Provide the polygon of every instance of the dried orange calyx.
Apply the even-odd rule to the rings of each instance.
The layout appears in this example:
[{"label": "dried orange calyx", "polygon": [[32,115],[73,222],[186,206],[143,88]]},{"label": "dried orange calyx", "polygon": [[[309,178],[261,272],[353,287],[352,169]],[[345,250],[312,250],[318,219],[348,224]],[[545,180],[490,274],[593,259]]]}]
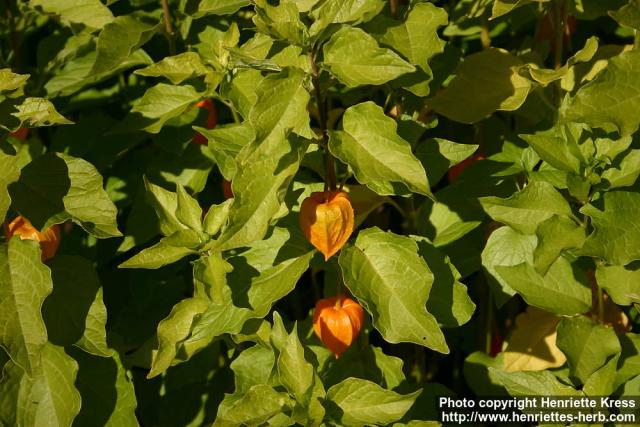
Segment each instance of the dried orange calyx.
[{"label": "dried orange calyx", "polygon": [[354,213],[349,196],[344,191],[330,191],[326,192],[314,192],[302,202],[299,219],[302,230],[309,242],[324,254],[325,260],[327,260],[342,248],[353,232],[354,222]]},{"label": "dried orange calyx", "polygon": [[347,297],[334,297],[330,298],[322,299],[317,302],[313,318],[313,322],[314,332],[329,350],[334,353],[337,358],[346,351],[357,337],[362,327],[364,316],[363,308],[355,301]]},{"label": "dried orange calyx", "polygon": [[60,244],[60,236],[61,238],[60,228],[58,225],[54,225],[41,232],[36,229],[30,222],[29,220],[22,216],[18,216],[8,225],[5,224],[5,234],[7,238],[11,238],[13,235],[18,236],[23,240],[33,240],[39,242],[42,250],[42,260],[45,261],[53,257],[56,253]]}]

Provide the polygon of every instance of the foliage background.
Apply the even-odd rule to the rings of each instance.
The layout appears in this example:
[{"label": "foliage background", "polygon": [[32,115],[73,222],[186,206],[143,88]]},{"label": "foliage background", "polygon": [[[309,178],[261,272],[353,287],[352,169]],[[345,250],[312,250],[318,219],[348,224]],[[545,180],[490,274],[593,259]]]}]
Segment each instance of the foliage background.
[{"label": "foliage background", "polygon": [[[21,213],[40,229],[64,223],[61,249],[54,259],[42,264],[38,244],[13,238],[0,244],[0,424],[8,426],[94,426],[301,425],[428,424],[437,419],[436,395],[640,395],[640,339],[635,335],[640,297],[640,195],[638,191],[640,103],[640,3],[636,0],[464,0],[460,1],[308,0],[39,0],[7,1],[2,6],[0,37],[0,213],[8,222]],[[337,180],[352,196],[358,229],[340,254],[326,262],[301,235],[297,218],[300,202],[313,191],[322,191],[330,162],[335,161]],[[336,295],[344,286],[367,309],[367,324],[358,341],[340,359],[334,359],[311,332],[311,311],[319,297]],[[216,116],[195,104],[212,98]],[[234,197],[225,199],[223,180],[231,181]],[[197,144],[196,132],[203,134],[209,144]]]}]

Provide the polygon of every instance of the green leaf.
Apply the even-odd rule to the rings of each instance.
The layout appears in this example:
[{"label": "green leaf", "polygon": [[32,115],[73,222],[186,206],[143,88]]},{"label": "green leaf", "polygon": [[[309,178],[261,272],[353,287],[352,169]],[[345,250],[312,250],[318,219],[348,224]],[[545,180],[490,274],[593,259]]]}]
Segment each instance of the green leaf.
[{"label": "green leaf", "polygon": [[196,19],[210,15],[224,15],[231,14],[237,11],[241,8],[250,5],[250,0],[201,0],[199,3],[196,11],[192,15],[194,19]]},{"label": "green leaf", "polygon": [[203,64],[198,54],[194,52],[185,52],[180,54],[166,57],[152,65],[141,69],[135,70],[134,73],[138,75],[150,77],[164,77],[170,80],[172,84],[177,85],[188,79],[201,76],[206,74],[208,70]]},{"label": "green leaf", "polygon": [[73,123],[57,112],[54,105],[47,99],[41,98],[27,97],[21,104],[16,107],[18,111],[11,114],[19,120],[19,127],[36,127],[57,125],[64,124],[73,124]]},{"label": "green leaf", "polygon": [[[409,238],[380,230],[375,227],[360,232],[354,245],[343,248],[339,260],[346,284],[355,297],[372,316],[374,325],[386,340],[391,343],[410,342],[425,346],[445,354],[449,352],[444,336],[435,319],[425,308],[434,279],[425,261],[419,256],[416,242]],[[402,283],[411,283],[411,286],[397,286]]]},{"label": "green leaf", "polygon": [[202,98],[202,94],[198,92],[191,86],[176,86],[160,83],[146,91],[142,98],[138,99],[130,112],[134,114],[134,117],[140,117],[141,122],[139,127],[147,132],[155,134],[159,132],[167,121],[182,114]]},{"label": "green leaf", "polygon": [[531,265],[534,263],[534,253],[537,243],[537,239],[535,235],[523,235],[510,227],[506,226],[499,228],[491,233],[482,252],[482,264],[489,275],[489,284],[496,298],[498,306],[502,305],[513,296],[516,292],[501,275],[497,268],[499,266],[514,266],[524,263]]},{"label": "green leaf", "polygon": [[523,396],[581,396],[581,393],[573,388],[560,382],[557,377],[548,371],[532,371],[506,372],[489,366],[489,373],[506,388],[509,394],[516,397]]},{"label": "green leaf", "polygon": [[191,327],[197,316],[203,313],[207,308],[210,302],[202,297],[192,297],[181,301],[173,307],[169,316],[161,321],[158,325],[157,335],[158,339],[158,349],[153,358],[151,369],[146,378],[152,378],[160,374],[170,367],[173,360],[176,356],[178,343],[187,338],[191,330]]},{"label": "green leaf", "polygon": [[53,292],[48,296],[43,305],[42,312],[47,328],[49,340],[56,345],[65,346],[80,342],[92,345],[94,352],[108,357],[109,353],[105,330],[106,316],[102,319],[91,319],[91,315],[100,314],[98,305],[104,306],[99,291],[101,287],[100,280],[91,262],[84,258],[77,256],[58,255],[48,263],[51,273],[53,284]]},{"label": "green leaf", "polygon": [[568,218],[554,215],[540,224],[536,232],[538,239],[538,245],[534,253],[534,265],[536,269],[540,274],[544,275],[552,264],[561,254],[565,250],[575,248],[581,248],[586,239],[585,230],[582,226],[577,224],[572,220]]},{"label": "green leaf", "polygon": [[582,277],[582,281],[575,279],[571,263],[560,256],[551,266],[544,276],[537,272],[533,266],[524,263],[514,266],[495,266],[496,270],[509,286],[517,291],[528,304],[560,315],[573,315],[587,312],[591,307],[591,291],[585,284],[586,278]]},{"label": "green leaf", "polygon": [[264,237],[268,229],[269,224],[275,215],[279,213],[284,197],[284,192],[298,169],[307,147],[306,141],[291,136],[285,139],[269,138],[256,146],[247,145],[241,154],[242,159],[239,163],[238,173],[234,179],[232,187],[234,195],[234,202],[230,209],[228,222],[227,226],[216,241],[218,250],[225,250],[245,246]]},{"label": "green leaf", "polygon": [[79,367],[76,384],[82,398],[82,407],[74,422],[74,426],[99,425],[106,427],[138,427],[139,425],[136,415],[137,402],[133,383],[123,365],[117,352],[111,350],[107,357],[98,357],[75,350],[70,353],[78,363]]},{"label": "green leaf", "polygon": [[397,125],[394,120],[386,116],[382,108],[369,101],[347,108],[343,118],[343,131],[335,131],[330,134],[329,146],[331,153],[353,168],[357,180],[380,195],[406,194],[407,190],[426,195],[431,195],[426,174],[419,160],[412,154],[410,144],[396,133]]},{"label": "green leaf", "polygon": [[342,382],[331,387],[327,392],[328,415],[341,425],[348,426],[359,426],[371,424],[390,424],[401,419],[410,408],[423,390],[420,390],[410,394],[404,395],[385,389],[374,383],[366,380],[354,378],[348,378]]},{"label": "green leaf", "polygon": [[201,127],[194,127],[195,130],[207,138],[209,151],[211,151],[222,176],[228,181],[232,181],[236,173],[237,169],[236,158],[243,147],[255,140],[255,132],[249,122],[246,121],[240,124],[218,126],[214,129],[209,130]]},{"label": "green leaf", "polygon": [[106,340],[107,309],[103,301],[103,291],[101,287],[97,292],[94,300],[89,309],[85,322],[85,326],[83,335],[75,345],[79,348],[88,353],[97,356],[108,357],[110,353]]},{"label": "green leaf", "polygon": [[147,200],[154,210],[159,220],[160,230],[164,236],[168,236],[176,232],[188,228],[176,217],[176,212],[178,205],[178,201],[177,194],[169,191],[152,183],[145,177],[143,177],[146,191]]},{"label": "green leaf", "polygon": [[[190,240],[183,243],[182,238],[183,232],[179,231],[169,236],[163,238],[156,244],[148,248],[144,249],[126,261],[120,264],[117,268],[137,268],[156,269],[168,264],[173,263],[191,254],[198,253],[191,246],[200,242],[196,233],[195,236],[195,241]],[[177,242],[169,240],[173,237],[174,239],[179,238],[180,241]],[[184,246],[185,243],[189,246]]]},{"label": "green leaf", "polygon": [[90,74],[97,74],[107,72],[116,68],[135,51],[151,39],[161,26],[159,22],[154,21],[148,22],[138,19],[131,15],[117,16],[112,22],[105,25],[98,37],[96,50],[97,54],[95,62]]},{"label": "green leaf", "polygon": [[492,196],[479,198],[480,203],[487,214],[495,220],[503,223],[525,234],[535,234],[538,225],[554,215],[571,217],[572,213],[570,206],[561,194],[549,183],[542,181],[532,181],[524,189],[515,193],[511,197],[504,199]]},{"label": "green leaf", "polygon": [[78,369],[77,363],[65,353],[63,348],[47,343],[42,348],[39,355],[40,360],[36,369],[29,375],[11,360],[4,367],[2,380],[0,384],[0,422],[9,426],[70,426],[80,410],[81,404],[81,397],[74,385]]},{"label": "green leaf", "polygon": [[425,238],[420,238],[416,236],[411,236],[417,240],[419,253],[433,273],[434,280],[427,303],[427,310],[435,316],[438,322],[448,327],[455,327],[463,325],[469,321],[475,310],[476,306],[467,293],[467,287],[459,281],[461,275],[456,268],[450,261],[448,257],[441,252]]},{"label": "green leaf", "polygon": [[587,239],[580,253],[583,255],[599,257],[614,265],[626,265],[632,261],[640,259],[640,225],[636,219],[638,210],[640,206],[640,194],[634,192],[620,191],[612,191],[604,194],[603,209],[601,210],[592,204],[584,206],[580,211],[590,217],[595,230]]},{"label": "green leaf", "polygon": [[408,63],[391,50],[379,47],[375,39],[361,29],[350,27],[343,27],[332,36],[329,42],[323,46],[324,60],[323,64],[336,78],[349,87],[354,87],[367,84],[380,85],[390,81],[402,75],[415,71],[415,67]]},{"label": "green leaf", "polygon": [[107,6],[106,6],[99,0],[29,0],[29,6],[33,8],[40,9],[46,13],[56,15],[60,17],[61,21],[67,25],[76,24],[84,25],[93,29],[100,29],[114,20],[113,15]]},{"label": "green leaf", "polygon": [[229,199],[218,205],[212,205],[206,213],[203,223],[203,231],[211,235],[217,234],[227,221],[230,209],[233,203],[233,199]]},{"label": "green leaf", "polygon": [[308,30],[300,18],[300,13],[295,3],[290,0],[283,0],[273,5],[267,0],[254,0],[256,14],[253,16],[253,21],[256,26],[262,33],[267,34],[276,39],[280,39],[299,46],[306,46],[308,39]]},{"label": "green leaf", "polygon": [[601,177],[609,184],[608,190],[609,189],[632,186],[640,175],[640,150],[635,149],[627,153],[621,161],[618,167],[612,167],[604,171]]},{"label": "green leaf", "polygon": [[619,10],[609,12],[609,15],[619,23],[620,25],[637,30],[640,30],[640,1],[636,0],[629,0],[629,2],[623,6]]},{"label": "green leaf", "polygon": [[381,12],[385,4],[384,0],[327,0],[322,2],[319,6],[312,9],[310,15],[314,20],[309,31],[312,36],[317,36],[326,28],[331,24],[344,24],[349,23],[356,25],[370,20]]},{"label": "green leaf", "polygon": [[596,323],[587,317],[580,316],[572,318],[564,318],[558,326],[556,343],[567,357],[571,375],[576,378],[584,385],[590,376],[605,364],[610,357],[621,352],[620,343],[613,329]]},{"label": "green leaf", "polygon": [[607,66],[595,79],[578,90],[574,96],[564,100],[561,112],[563,121],[577,121],[584,122],[594,127],[602,127],[611,124],[615,125],[623,136],[633,134],[640,125],[640,119],[634,112],[640,109],[640,98],[636,76],[640,71],[640,52],[632,50],[621,54],[610,59]]},{"label": "green leaf", "polygon": [[527,142],[545,162],[557,169],[580,174],[582,164],[586,163],[575,140],[567,134],[563,134],[557,127],[552,129],[528,135],[520,135],[518,136]]},{"label": "green leaf", "polygon": [[433,237],[433,244],[437,247],[442,247],[459,239],[480,225],[482,221],[474,221],[464,220],[462,216],[444,203],[434,202],[431,208],[428,220],[435,230]]},{"label": "green leaf", "polygon": [[177,199],[176,218],[183,224],[196,231],[202,231],[202,209],[196,199],[189,195],[182,185],[178,184],[177,187]]},{"label": "green leaf", "polygon": [[28,218],[36,228],[41,229],[70,220],[78,224],[87,232],[98,238],[118,237],[122,235],[118,229],[116,219],[117,209],[104,190],[102,177],[94,166],[84,160],[61,153],[49,153],[35,159],[23,169],[19,180],[8,187],[16,209]]},{"label": "green leaf", "polygon": [[309,126],[309,115],[307,109],[310,97],[304,85],[305,73],[297,69],[290,68],[282,72],[269,75],[260,82],[256,89],[257,101],[249,111],[249,120],[255,132],[256,141],[267,140],[271,138],[282,139],[291,131],[308,139],[313,138],[314,135]]},{"label": "green leaf", "polygon": [[438,113],[458,122],[467,123],[475,123],[484,119],[497,110],[504,111],[514,111],[521,107],[531,89],[531,81],[518,74],[518,68],[523,65],[520,59],[503,50],[495,48],[490,48],[468,56],[457,69],[455,78],[451,82],[449,86],[430,100],[429,105]]},{"label": "green leaf", "polygon": [[47,333],[41,311],[42,305],[45,299],[51,292],[52,286],[50,270],[40,260],[40,249],[38,244],[29,240],[24,241],[17,237],[13,237],[7,244],[0,245],[0,344],[7,352],[15,364],[26,371],[26,375],[33,375],[39,365],[41,351],[47,341]]},{"label": "green leaf", "polygon": [[640,270],[633,264],[626,266],[612,266],[598,265],[596,272],[596,279],[597,283],[611,298],[615,304],[627,306],[636,303],[640,303]]},{"label": "green leaf", "polygon": [[11,198],[8,189],[9,185],[15,182],[19,179],[20,173],[16,159],[16,156],[11,155],[0,152],[0,218],[4,219],[11,204]]},{"label": "green leaf", "polygon": [[271,418],[276,417],[284,412],[292,406],[293,402],[287,393],[275,391],[272,387],[265,385],[255,385],[242,396],[236,395],[227,395],[221,404],[219,410],[214,426],[231,426],[246,425],[257,426],[268,422]]},{"label": "green leaf", "polygon": [[489,19],[495,19],[512,11],[515,9],[528,4],[539,1],[540,2],[545,2],[550,0],[496,0],[493,4],[491,18]]},{"label": "green leaf", "polygon": [[245,394],[252,386],[261,384],[268,385],[275,385],[270,383],[276,358],[273,349],[257,345],[242,351],[238,357],[231,362],[230,366],[234,373],[235,387],[235,393],[240,394]]},{"label": "green leaf", "polygon": [[447,172],[449,168],[459,163],[472,156],[478,149],[480,145],[468,144],[462,144],[439,138],[429,138],[418,145],[416,149],[415,155],[421,162],[426,170],[429,182],[437,183]]},{"label": "green leaf", "polygon": [[295,325],[293,330],[280,350],[277,365],[280,381],[295,398],[298,402],[305,403],[309,400],[308,392],[310,392],[314,382],[314,367],[305,359],[304,350],[298,336],[297,328]]},{"label": "green leaf", "polygon": [[617,365],[620,356],[616,354],[607,361],[607,363],[592,374],[585,382],[582,391],[588,396],[610,396],[617,388],[615,385]]}]

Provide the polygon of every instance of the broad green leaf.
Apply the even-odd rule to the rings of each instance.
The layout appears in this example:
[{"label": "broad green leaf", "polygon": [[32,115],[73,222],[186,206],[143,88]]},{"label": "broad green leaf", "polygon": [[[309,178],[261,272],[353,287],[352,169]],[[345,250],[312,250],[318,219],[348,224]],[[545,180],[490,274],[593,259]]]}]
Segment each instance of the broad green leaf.
[{"label": "broad green leaf", "polygon": [[177,85],[190,78],[205,75],[208,71],[202,62],[199,55],[194,52],[185,52],[180,54],[166,57],[152,65],[135,71],[134,73],[138,75],[150,77],[164,77],[170,80],[172,84]]},{"label": "broad green leaf", "polygon": [[354,25],[365,22],[370,20],[381,12],[385,4],[384,0],[327,0],[322,2],[310,12],[310,16],[315,20],[309,29],[312,36],[317,36],[326,28],[331,24],[343,24],[350,23]]},{"label": "broad green leaf", "polygon": [[580,121],[595,127],[600,127],[612,124],[617,127],[621,135],[629,135],[637,130],[640,123],[640,119],[634,112],[640,109],[640,97],[637,93],[639,84],[636,77],[640,70],[640,52],[634,50],[620,54],[610,59],[606,68],[591,82],[580,88],[574,96],[567,99],[563,104],[561,111],[562,119],[566,121]]},{"label": "broad green leaf", "polygon": [[47,332],[41,311],[42,304],[52,290],[51,273],[49,269],[41,263],[39,244],[29,240],[24,241],[17,237],[13,237],[7,244],[0,245],[0,344],[7,352],[15,364],[19,366],[16,370],[24,369],[27,375],[33,375],[40,363],[40,353],[47,340]]},{"label": "broad green leaf", "polygon": [[187,109],[200,100],[202,94],[198,92],[191,86],[176,86],[160,83],[146,91],[144,95],[136,102],[131,110],[135,117],[141,117],[140,128],[154,134],[160,132],[165,122],[184,113]]},{"label": "broad green leaf", "polygon": [[507,392],[497,379],[493,372],[488,369],[493,368],[499,372],[503,372],[503,352],[498,353],[495,358],[482,351],[476,351],[468,356],[464,361],[463,370],[465,380],[467,384],[476,395],[495,396],[506,396]]},{"label": "broad green leaf", "polygon": [[18,180],[20,175],[20,171],[17,164],[16,156],[0,152],[0,218],[4,219],[11,204],[11,198],[7,187]]},{"label": "broad green leaf", "polygon": [[35,127],[48,126],[73,123],[57,112],[54,105],[49,100],[42,98],[28,97],[21,104],[16,107],[18,111],[11,114],[19,120],[19,127]]},{"label": "broad green leaf", "polygon": [[534,253],[534,265],[537,271],[544,275],[552,264],[561,254],[565,250],[575,248],[581,248],[586,238],[585,229],[567,217],[557,216],[554,215],[540,224],[536,232],[538,239],[538,245]]},{"label": "broad green leaf", "polygon": [[520,135],[518,136],[527,142],[545,162],[558,169],[579,174],[581,171],[581,166],[584,161],[576,141],[572,138],[568,137],[556,128],[550,130],[528,135]]},{"label": "broad green leaf", "polygon": [[308,393],[311,389],[314,383],[314,367],[305,358],[304,349],[298,337],[297,326],[293,330],[289,335],[284,345],[280,350],[277,365],[280,381],[295,398],[298,402],[305,403],[308,401]]},{"label": "broad green leaf", "polygon": [[609,189],[632,186],[640,175],[640,150],[635,149],[628,152],[621,161],[619,167],[612,167],[604,171],[601,177],[609,184],[608,190]]},{"label": "broad green leaf", "polygon": [[191,335],[184,344],[187,348],[197,348],[208,343],[216,337],[225,333],[237,334],[248,319],[265,317],[274,303],[292,291],[300,277],[307,269],[314,253],[298,229],[286,229],[277,227],[268,239],[255,242],[250,250],[226,259],[233,267],[233,271],[227,274],[225,283],[219,285],[223,292],[223,303],[210,305],[193,327]]},{"label": "broad green leaf", "polygon": [[427,303],[427,310],[435,316],[438,322],[448,327],[457,327],[468,322],[475,311],[476,306],[467,293],[467,287],[459,281],[461,275],[456,268],[450,261],[448,257],[425,239],[412,236],[417,242],[420,256],[424,259],[434,276],[434,280]]},{"label": "broad green leaf", "polygon": [[331,132],[329,146],[331,153],[353,168],[356,178],[359,182],[366,185],[377,193],[383,195],[406,194],[407,190],[426,195],[431,195],[425,171],[420,162],[412,153],[410,144],[396,134],[397,126],[394,120],[386,116],[382,108],[369,101],[350,107],[344,114],[342,126],[344,130]]},{"label": "broad green leaf", "polygon": [[0,94],[4,97],[0,98],[3,101],[5,96],[13,97],[18,96],[22,96],[24,92],[23,88],[30,76],[29,74],[21,74],[15,73],[9,68],[0,69]]},{"label": "broad green leaf", "polygon": [[557,345],[567,357],[571,375],[584,384],[591,375],[604,365],[609,358],[621,351],[620,343],[613,329],[603,326],[584,316],[570,318],[564,318],[558,326]]},{"label": "broad green leaf", "polygon": [[522,190],[505,199],[491,196],[478,199],[486,213],[495,220],[503,223],[525,234],[535,234],[538,225],[554,215],[571,217],[572,213],[570,206],[561,194],[549,183],[542,181],[532,181]]},{"label": "broad green leaf", "polygon": [[193,230],[200,231],[202,230],[202,209],[196,199],[194,198],[186,191],[182,185],[178,184],[177,187],[177,200],[176,217],[180,222]]},{"label": "broad green leaf", "polygon": [[598,286],[605,290],[606,292],[616,304],[628,306],[634,303],[640,303],[640,271],[633,264],[626,266],[612,266],[598,265],[596,272],[596,279]]},{"label": "broad green leaf", "polygon": [[581,393],[573,388],[560,382],[561,381],[549,371],[536,371],[506,372],[489,366],[489,373],[495,377],[507,390],[510,395],[515,397],[524,396],[581,396]]},{"label": "broad green leaf", "polygon": [[640,335],[632,333],[618,335],[621,346],[620,362],[616,376],[616,383],[618,386],[626,382],[632,378],[640,375]]},{"label": "broad green leaf", "polygon": [[227,221],[230,209],[234,199],[230,199],[218,205],[214,205],[210,206],[205,216],[203,223],[203,231],[213,236],[213,235],[217,234]]},{"label": "broad green leaf", "polygon": [[96,294],[95,298],[89,309],[85,322],[84,332],[82,337],[74,344],[79,348],[88,353],[96,356],[109,357],[110,351],[107,344],[106,339],[107,310],[103,300],[103,291],[101,287]]},{"label": "broad green leaf", "polygon": [[[156,269],[168,264],[173,263],[191,254],[198,253],[191,245],[200,243],[199,240],[194,241],[190,240],[186,242],[188,246],[181,245],[183,232],[179,231],[169,236],[163,238],[156,244],[148,248],[144,249],[118,266],[120,268],[137,268]],[[172,237],[179,240],[177,243],[170,240]],[[199,237],[195,235],[196,239]]]},{"label": "broad green leaf", "polygon": [[246,121],[241,124],[223,125],[210,130],[200,127],[193,128],[208,139],[208,146],[223,177],[228,181],[232,181],[236,173],[237,169],[236,158],[243,147],[255,140],[255,132],[249,122]]},{"label": "broad green leaf", "polygon": [[77,374],[76,385],[82,398],[82,406],[79,413],[74,421],[74,426],[94,425],[98,424],[105,427],[138,427],[139,423],[136,416],[137,401],[133,383],[123,365],[118,354],[113,350],[105,357],[98,357],[74,350],[71,354],[80,366]]},{"label": "broad green leaf", "polygon": [[161,321],[158,325],[157,335],[158,339],[158,349],[153,358],[151,369],[146,378],[153,378],[168,369],[176,355],[178,343],[188,337],[191,327],[197,316],[203,313],[207,308],[210,302],[202,297],[191,297],[183,300],[174,306],[169,316]]},{"label": "broad green leaf", "polygon": [[134,52],[114,69],[97,74],[91,72],[96,61],[97,57],[97,51],[93,50],[86,54],[69,61],[62,70],[45,83],[45,88],[49,96],[67,96],[75,93],[84,87],[98,83],[107,79],[115,74],[139,65],[150,65],[154,61],[142,50],[140,49]]},{"label": "broad green leaf", "polygon": [[[377,37],[381,44],[389,46],[404,56],[409,62],[418,68],[415,72],[400,79],[397,83],[401,85],[406,89],[418,96],[427,96],[430,91],[429,83],[433,74],[428,62],[432,57],[443,52],[445,44],[438,36],[437,30],[448,23],[447,12],[431,3],[417,3],[411,8],[404,22],[399,23],[395,21],[380,19],[385,25],[384,31]],[[373,31],[378,32],[374,27]]]},{"label": "broad green leaf", "polygon": [[436,183],[440,180],[451,167],[463,161],[473,155],[479,147],[479,145],[471,144],[462,144],[439,138],[431,138],[421,142],[417,147],[415,154],[425,168],[429,182]]},{"label": "broad green leaf", "polygon": [[612,265],[625,265],[632,261],[640,259],[640,224],[637,220],[637,213],[640,208],[640,194],[634,192],[620,191],[604,193],[604,206],[602,210],[593,205],[586,205],[580,211],[590,217],[595,230],[587,239],[580,254],[602,258]]},{"label": "broad green leaf", "polygon": [[621,25],[636,30],[640,30],[640,1],[636,0],[629,0],[629,2],[617,10],[609,12],[609,15],[614,19]]},{"label": "broad green leaf", "polygon": [[255,132],[255,137],[258,142],[273,138],[281,140],[291,131],[310,140],[314,135],[309,126],[309,115],[307,109],[310,97],[304,85],[305,75],[301,70],[291,68],[282,72],[268,76],[260,82],[256,89],[257,101],[249,113],[249,120]]},{"label": "broad green leaf", "polygon": [[36,9],[41,10],[46,13],[56,15],[60,17],[61,21],[67,25],[76,24],[84,25],[94,29],[100,29],[114,20],[113,15],[107,6],[106,6],[99,0],[29,0],[29,6]]},{"label": "broad green leaf", "polygon": [[225,298],[226,275],[233,270],[233,266],[226,261],[220,253],[211,253],[207,256],[203,256],[193,263],[194,297],[202,298],[208,300],[216,304],[225,304]]},{"label": "broad green leaf", "polygon": [[332,36],[329,42],[324,45],[324,60],[323,64],[336,78],[349,87],[354,87],[367,84],[380,85],[392,80],[402,75],[415,71],[415,67],[408,63],[391,50],[379,47],[375,39],[361,29],[350,27],[343,27]]},{"label": "broad green leaf", "polygon": [[11,360],[4,367],[2,380],[0,384],[0,422],[8,426],[35,426],[49,427],[70,426],[80,410],[81,404],[81,397],[74,384],[78,370],[78,364],[69,356],[65,352],[63,348],[46,343],[38,356],[40,360],[36,369],[29,375]]},{"label": "broad green leaf", "polygon": [[241,8],[249,5],[251,0],[201,0],[199,3],[196,11],[192,15],[195,19],[210,15],[224,15],[231,14],[237,11]]},{"label": "broad green leaf", "polygon": [[275,39],[279,39],[300,46],[305,46],[308,41],[308,31],[305,25],[300,18],[300,13],[295,3],[290,0],[283,0],[273,4],[267,0],[254,0],[256,14],[253,16],[253,21],[256,26],[262,33],[267,34]]},{"label": "broad green leaf", "polygon": [[161,24],[155,21],[149,22],[138,19],[131,15],[124,15],[116,17],[112,22],[105,25],[98,37],[96,51],[97,49],[97,55],[90,74],[98,74],[110,71],[116,68],[136,50],[149,41],[158,30]]},{"label": "broad green leaf", "polygon": [[492,10],[491,19],[497,18],[510,12],[519,7],[535,2],[545,2],[549,0],[495,0],[493,4]]},{"label": "broad green leaf", "polygon": [[227,84],[224,80],[221,85],[221,92],[230,99],[234,107],[243,118],[248,118],[250,110],[257,101],[257,87],[264,78],[259,70],[249,69],[244,70],[240,70],[232,77]]},{"label": "broad green leaf", "polygon": [[587,312],[591,306],[591,291],[585,284],[586,278],[580,281],[575,278],[572,266],[565,258],[559,257],[551,266],[545,276],[538,273],[532,265],[523,263],[515,266],[495,266],[496,270],[509,286],[518,292],[528,304],[560,315],[573,315]]},{"label": "broad green leaf", "polygon": [[234,373],[235,393],[244,394],[253,386],[262,384],[269,385],[276,360],[273,349],[256,345],[241,352],[239,356],[231,362],[230,366]]},{"label": "broad green leaf", "polygon": [[401,419],[414,403],[422,390],[409,394],[403,395],[390,390],[386,390],[374,383],[366,380],[354,378],[349,378],[331,387],[327,392],[327,400],[338,408],[329,408],[329,416],[334,418],[339,425],[350,426],[359,426],[371,424],[389,424]]},{"label": "broad green leaf", "polygon": [[528,307],[526,312],[517,316],[515,328],[508,340],[508,344],[504,350],[504,370],[508,372],[527,371],[538,371],[561,366],[565,363],[566,358],[556,345],[556,328],[561,319],[560,317],[534,307]]},{"label": "broad green leaf", "polygon": [[269,138],[256,146],[246,145],[240,155],[242,159],[232,185],[235,200],[230,209],[228,224],[217,240],[217,249],[224,250],[245,246],[264,237],[271,221],[280,210],[284,197],[284,193],[297,170],[306,150],[307,142],[291,135],[287,138]]},{"label": "broad green leaf", "polygon": [[144,181],[146,192],[147,200],[154,210],[159,220],[160,230],[164,236],[168,236],[176,232],[188,228],[176,217],[176,212],[178,205],[178,201],[177,194],[169,191],[152,183],[144,176]]},{"label": "broad green leaf", "polygon": [[8,187],[15,207],[32,222],[35,227],[41,229],[70,220],[78,224],[87,232],[98,238],[118,237],[122,235],[117,228],[116,217],[117,209],[104,190],[102,177],[94,166],[84,160],[61,153],[49,153],[35,159],[23,169],[19,180]]},{"label": "broad green leaf", "polygon": [[[503,305],[516,292],[500,274],[496,267],[500,266],[514,266],[524,263],[533,265],[534,259],[534,253],[537,243],[537,239],[535,235],[524,235],[505,225],[492,232],[487,241],[481,256],[483,265],[489,275],[489,284],[496,298],[498,306]],[[498,283],[496,284],[492,279],[493,278]]]},{"label": "broad green leaf", "polygon": [[459,239],[480,225],[482,221],[465,221],[461,215],[443,203],[434,202],[428,219],[435,231],[433,242],[434,246],[439,247],[444,246]]},{"label": "broad green leaf", "polygon": [[246,425],[255,426],[262,425],[268,422],[271,418],[276,417],[292,407],[294,403],[287,393],[275,391],[272,387],[265,385],[257,385],[252,387],[243,395],[226,395],[218,411],[218,415],[213,426],[230,426]]},{"label": "broad green leaf", "polygon": [[43,305],[42,312],[47,328],[49,339],[52,343],[65,347],[79,342],[93,346],[93,352],[108,356],[109,352],[106,340],[106,334],[105,330],[106,316],[102,319],[91,318],[92,315],[100,315],[99,310],[104,308],[100,291],[101,285],[100,280],[91,262],[84,258],[77,256],[58,255],[48,263],[51,273],[53,284],[53,292],[48,296]]},{"label": "broad green leaf", "polygon": [[434,279],[434,276],[423,259],[419,256],[417,243],[409,238],[380,230],[375,227],[360,232],[354,245],[342,249],[339,261],[346,285],[362,305],[373,316],[373,324],[387,341],[392,343],[410,342],[425,346],[442,353],[448,353],[447,344],[435,318],[425,308]]},{"label": "broad green leaf", "polygon": [[617,388],[615,386],[617,363],[618,365],[619,355],[614,355],[600,368],[591,375],[589,377],[585,382],[582,391],[588,396],[610,396]]},{"label": "broad green leaf", "polygon": [[455,78],[451,82],[449,86],[429,101],[429,105],[438,113],[458,122],[467,123],[475,123],[484,119],[497,110],[504,111],[514,111],[521,107],[531,89],[531,81],[519,75],[517,70],[523,64],[518,58],[501,49],[489,48],[481,52],[469,55],[457,69]]}]

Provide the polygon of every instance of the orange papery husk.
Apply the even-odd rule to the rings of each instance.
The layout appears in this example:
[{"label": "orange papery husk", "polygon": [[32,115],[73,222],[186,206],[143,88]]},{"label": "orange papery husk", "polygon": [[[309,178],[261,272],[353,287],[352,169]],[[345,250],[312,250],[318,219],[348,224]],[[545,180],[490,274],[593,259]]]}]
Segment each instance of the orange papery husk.
[{"label": "orange papery husk", "polygon": [[42,252],[41,259],[45,261],[54,257],[60,245],[61,234],[59,225],[54,225],[41,232],[34,227],[29,220],[22,216],[18,216],[8,225],[5,224],[5,235],[8,239],[14,236],[18,236],[23,240],[33,240],[39,242],[41,247]]},{"label": "orange papery husk", "polygon": [[354,213],[348,193],[338,190],[325,192],[314,192],[302,202],[299,218],[301,228],[308,241],[321,252],[327,260],[342,248],[352,234],[354,226]]},{"label": "orange papery husk", "polygon": [[362,327],[364,319],[364,310],[359,304],[350,298],[342,296],[322,299],[317,302],[313,317],[313,324],[314,332],[327,348],[338,358],[350,347],[357,337]]}]

